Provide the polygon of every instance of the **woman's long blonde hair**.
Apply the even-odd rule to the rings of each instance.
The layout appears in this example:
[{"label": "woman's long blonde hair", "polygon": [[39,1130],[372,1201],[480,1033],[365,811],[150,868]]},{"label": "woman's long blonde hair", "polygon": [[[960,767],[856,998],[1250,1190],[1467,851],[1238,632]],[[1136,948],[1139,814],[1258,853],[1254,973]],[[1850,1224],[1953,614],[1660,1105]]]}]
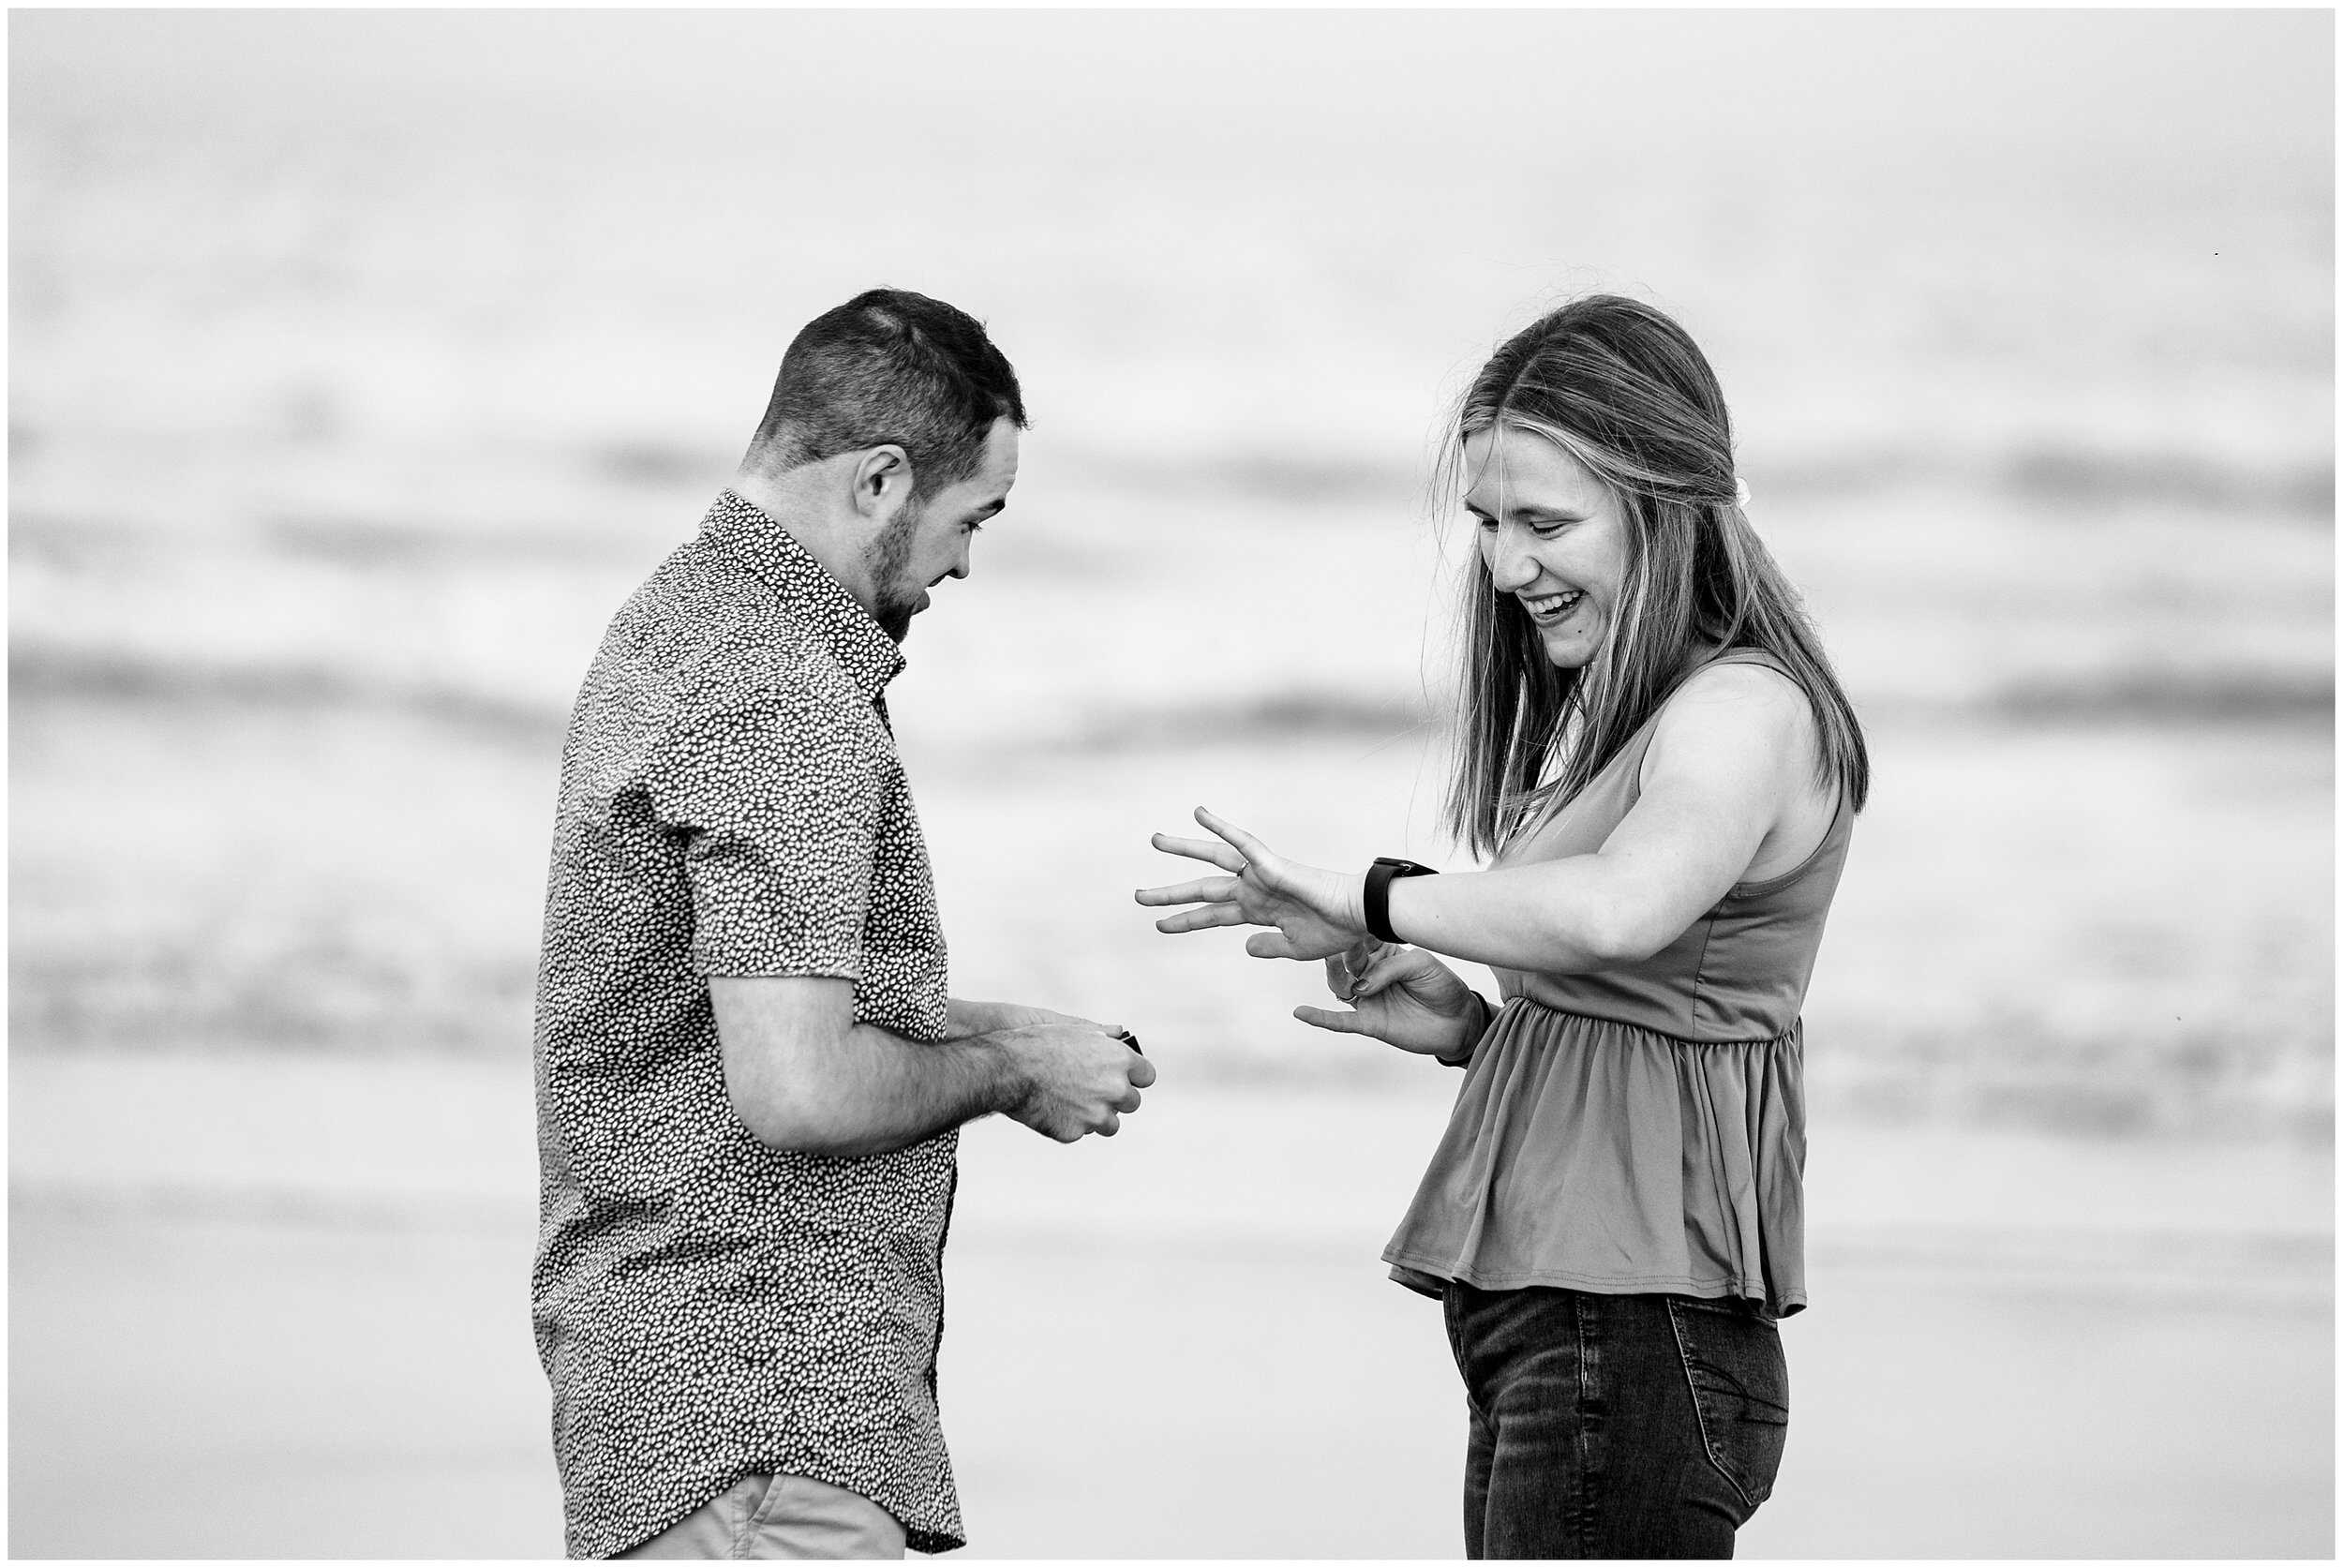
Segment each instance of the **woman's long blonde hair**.
[{"label": "woman's long blonde hair", "polygon": [[1461,494],[1464,441],[1500,426],[1550,440],[1612,489],[1628,528],[1621,597],[1595,659],[1579,670],[1554,667],[1518,599],[1498,591],[1478,552],[1463,575],[1461,709],[1443,819],[1452,835],[1483,858],[1584,788],[1656,711],[1700,647],[1759,649],[1774,656],[1807,694],[1818,724],[1817,781],[1836,784],[1854,811],[1865,803],[1870,771],[1862,730],[1795,590],[1756,535],[1739,501],[1728,411],[1710,365],[1681,326],[1658,309],[1618,295],[1590,295],[1563,306],[1516,335],[1491,355],[1464,396],[1445,446],[1438,494]]}]

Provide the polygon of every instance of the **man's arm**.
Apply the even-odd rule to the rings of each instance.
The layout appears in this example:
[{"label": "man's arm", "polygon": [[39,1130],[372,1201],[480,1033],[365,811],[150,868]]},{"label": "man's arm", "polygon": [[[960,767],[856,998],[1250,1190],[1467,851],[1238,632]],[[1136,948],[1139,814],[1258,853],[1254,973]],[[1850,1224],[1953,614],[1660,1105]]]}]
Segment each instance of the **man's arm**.
[{"label": "man's arm", "polygon": [[[760,1141],[779,1149],[836,1157],[888,1153],[989,1113],[1003,1113],[1048,1136],[1069,1143],[1091,1132],[1112,1136],[1155,1078],[1154,1068],[1107,1028],[1082,1021],[1014,1023],[1009,1015],[1041,1010],[954,1001],[953,1036],[937,1043],[916,1042],[853,1019],[853,982],[843,978],[801,977],[711,977],[709,984],[730,1098],[744,1123]],[[988,1025],[961,1034],[963,1022]]]},{"label": "man's arm", "polygon": [[[948,997],[946,1038],[953,1039],[1024,1025],[1039,1023],[1085,1023],[1093,1021],[1026,1005]],[[1115,1025],[1103,1025],[1111,1035],[1115,1032]]]}]

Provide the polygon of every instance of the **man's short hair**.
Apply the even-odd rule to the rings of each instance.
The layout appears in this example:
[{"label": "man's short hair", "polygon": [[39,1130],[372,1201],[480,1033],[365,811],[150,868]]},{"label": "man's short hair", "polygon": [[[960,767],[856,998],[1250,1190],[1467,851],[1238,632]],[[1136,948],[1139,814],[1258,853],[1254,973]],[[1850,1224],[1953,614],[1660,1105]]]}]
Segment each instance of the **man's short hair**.
[{"label": "man's short hair", "polygon": [[903,447],[914,465],[915,494],[922,497],[976,474],[982,462],[987,437],[995,421],[1006,416],[1021,430],[1028,425],[1015,371],[976,319],[948,304],[910,291],[874,288],[821,315],[806,325],[789,346],[751,451],[779,471],[889,442]]}]

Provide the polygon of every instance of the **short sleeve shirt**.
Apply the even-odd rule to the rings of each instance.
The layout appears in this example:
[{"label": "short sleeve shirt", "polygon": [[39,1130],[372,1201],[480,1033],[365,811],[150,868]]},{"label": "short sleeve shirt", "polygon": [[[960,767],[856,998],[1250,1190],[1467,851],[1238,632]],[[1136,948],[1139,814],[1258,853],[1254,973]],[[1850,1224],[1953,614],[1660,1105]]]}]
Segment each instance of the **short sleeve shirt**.
[{"label": "short sleeve shirt", "polygon": [[708,978],[816,975],[852,980],[856,1019],[924,1042],[945,1033],[947,963],[927,855],[881,696],[903,657],[871,616],[773,519],[728,491],[611,622],[576,702],[565,741],[538,978],[535,1045],[542,1192],[531,1315],[552,1396],[570,1554],[606,1558],[638,1545],[751,1473],[797,1473],[855,1490],[899,1518],[914,1549],[933,1552],[963,1545],[955,1486],[938,1420],[933,1372],[942,1318],[941,1261],[955,1178],[954,1131],[874,1157],[829,1157],[775,1151],[752,1136],[727,1098]]}]

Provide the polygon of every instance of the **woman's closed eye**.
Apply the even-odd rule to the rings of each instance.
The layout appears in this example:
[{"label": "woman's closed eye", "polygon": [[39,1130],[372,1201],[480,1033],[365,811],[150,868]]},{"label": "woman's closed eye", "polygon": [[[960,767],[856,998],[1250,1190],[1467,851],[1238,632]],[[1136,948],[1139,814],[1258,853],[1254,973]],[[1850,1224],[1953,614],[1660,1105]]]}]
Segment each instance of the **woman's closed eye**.
[{"label": "woman's closed eye", "polygon": [[[1524,524],[1538,538],[1552,538],[1584,519],[1574,517],[1538,517],[1524,520]],[[1486,532],[1495,532],[1500,527],[1498,520],[1473,510],[1470,515],[1479,529]]]}]

